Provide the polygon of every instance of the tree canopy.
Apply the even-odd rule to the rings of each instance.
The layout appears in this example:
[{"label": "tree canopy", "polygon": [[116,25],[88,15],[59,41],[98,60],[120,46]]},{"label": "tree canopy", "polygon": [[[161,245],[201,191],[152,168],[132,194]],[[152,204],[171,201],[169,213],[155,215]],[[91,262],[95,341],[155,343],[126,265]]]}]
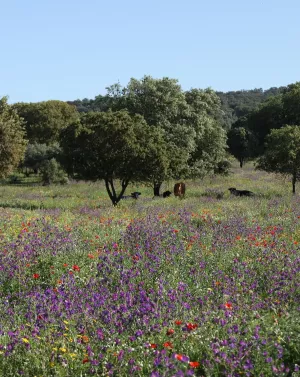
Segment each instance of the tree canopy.
[{"label": "tree canopy", "polygon": [[[83,116],[80,123],[74,123],[61,132],[61,144],[65,157],[62,162],[68,172],[80,178],[91,180],[104,180],[109,197],[114,206],[120,201],[129,183],[139,181],[151,181],[154,174],[164,176],[169,164],[166,147],[161,129],[149,127],[141,115],[130,115],[126,110],[115,112],[99,113],[89,113]],[[121,185],[118,193],[115,181],[120,181]]]},{"label": "tree canopy", "polygon": [[27,137],[31,143],[50,144],[58,141],[60,131],[72,123],[79,119],[79,114],[75,106],[72,106],[62,101],[51,100],[51,101],[32,103],[17,103],[12,106],[17,112],[19,116],[23,118],[25,122]]},{"label": "tree canopy", "polygon": [[[228,138],[227,143],[229,148],[229,152],[239,161],[241,169],[244,164],[248,159],[252,157],[253,153],[254,147],[255,142],[253,134],[249,130],[244,127],[236,127],[238,128],[233,128],[228,131]],[[242,120],[240,123],[242,124]]]},{"label": "tree canopy", "polygon": [[[111,100],[111,108],[116,111],[125,108],[131,115],[140,114],[151,127],[162,129],[167,148],[169,159],[169,166],[164,175],[153,175],[153,181],[154,195],[159,195],[159,189],[163,181],[172,178],[182,178],[195,176],[196,172],[202,176],[213,170],[219,162],[217,158],[224,154],[226,143],[226,136],[219,125],[219,120],[222,113],[220,100],[212,89],[194,89],[184,92],[176,79],[165,77],[158,79],[149,76],[145,76],[140,80],[132,78],[126,87],[121,87],[119,83],[113,85],[108,88],[108,95]],[[219,135],[219,142],[214,144],[214,149],[210,146],[208,151],[208,143],[203,138],[208,137],[214,127],[215,133]],[[209,164],[202,163],[204,156],[211,158]],[[204,145],[207,151],[205,155]]]},{"label": "tree canopy", "polygon": [[281,89],[280,94],[270,97],[262,103],[254,110],[249,113],[244,117],[235,122],[232,127],[236,128],[240,127],[242,121],[244,127],[252,134],[256,141],[256,147],[252,150],[253,156],[261,156],[264,152],[264,147],[267,135],[269,134],[272,129],[278,129],[287,124],[300,124],[300,83],[296,82],[295,84],[288,85],[287,87]]},{"label": "tree canopy", "polygon": [[5,177],[14,170],[18,165],[23,158],[26,147],[27,142],[25,139],[24,122],[18,115],[14,109],[7,103],[7,98],[3,97],[0,101],[0,177]]},{"label": "tree canopy", "polygon": [[32,144],[29,143],[27,146],[24,159],[22,166],[26,168],[34,170],[36,174],[37,172],[45,162],[50,160],[54,158],[58,158],[61,153],[61,149],[57,143],[51,145],[34,143]]},{"label": "tree canopy", "polygon": [[296,181],[300,179],[300,126],[295,126],[289,125],[279,129],[270,130],[272,131],[267,137],[265,152],[257,161],[257,169],[264,170],[268,172],[280,173],[281,175],[291,176],[293,193],[295,193],[295,187]]}]

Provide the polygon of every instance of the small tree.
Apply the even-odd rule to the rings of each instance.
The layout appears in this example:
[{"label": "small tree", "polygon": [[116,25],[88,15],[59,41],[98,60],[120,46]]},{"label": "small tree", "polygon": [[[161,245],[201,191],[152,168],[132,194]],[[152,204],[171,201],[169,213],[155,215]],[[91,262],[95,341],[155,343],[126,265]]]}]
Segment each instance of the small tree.
[{"label": "small tree", "polygon": [[[164,175],[168,166],[167,149],[160,129],[148,126],[141,115],[130,116],[125,110],[116,112],[99,113],[89,113],[82,116],[81,124],[73,124],[61,133],[61,142],[64,158],[62,162],[68,173],[84,179],[93,180],[104,180],[108,194],[114,206],[120,201],[129,183],[139,181],[153,181],[153,174]],[[121,180],[121,189],[117,193],[116,180]]]},{"label": "small tree", "polygon": [[22,167],[33,170],[36,175],[46,160],[48,161],[53,158],[57,158],[60,156],[61,150],[57,143],[50,145],[34,143],[32,144],[28,144],[26,150],[24,160]]},{"label": "small tree", "polygon": [[279,173],[283,175],[292,177],[292,192],[295,193],[295,188],[296,182],[300,177],[300,126],[292,126],[288,125],[280,129],[273,129],[267,138],[265,154],[259,158],[256,168],[263,171]]},{"label": "small tree", "polygon": [[40,168],[43,185],[49,185],[55,183],[61,184],[65,184],[68,183],[68,179],[65,172],[64,171],[54,157],[52,159],[44,161]]},{"label": "small tree", "polygon": [[228,138],[227,143],[229,148],[229,152],[239,161],[241,169],[244,164],[251,156],[251,140],[253,137],[250,131],[243,127],[239,127],[237,128],[233,128],[228,131]]},{"label": "small tree", "polygon": [[24,127],[24,122],[13,109],[12,107],[8,105],[6,96],[0,100],[0,177],[4,177],[8,175],[20,162],[23,158],[27,142],[24,138],[25,134]]}]

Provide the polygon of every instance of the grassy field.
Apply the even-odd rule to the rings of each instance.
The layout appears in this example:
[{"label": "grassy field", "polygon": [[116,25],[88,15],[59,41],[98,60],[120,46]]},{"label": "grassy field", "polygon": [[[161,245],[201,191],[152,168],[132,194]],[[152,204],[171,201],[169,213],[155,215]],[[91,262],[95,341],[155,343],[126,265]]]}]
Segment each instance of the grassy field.
[{"label": "grassy field", "polygon": [[[229,177],[217,177],[188,182],[186,198],[153,199],[151,188],[139,185],[128,188],[128,192],[139,191],[143,193],[138,200],[126,200],[113,209],[102,184],[76,183],[65,186],[42,186],[25,184],[0,186],[0,376],[10,377],[87,376],[265,376],[300,376],[300,195],[291,195],[291,183],[275,176],[254,171],[250,164],[243,169],[235,168]],[[230,197],[228,187],[255,191],[255,197],[245,198]],[[163,187],[172,191],[173,181]]]}]

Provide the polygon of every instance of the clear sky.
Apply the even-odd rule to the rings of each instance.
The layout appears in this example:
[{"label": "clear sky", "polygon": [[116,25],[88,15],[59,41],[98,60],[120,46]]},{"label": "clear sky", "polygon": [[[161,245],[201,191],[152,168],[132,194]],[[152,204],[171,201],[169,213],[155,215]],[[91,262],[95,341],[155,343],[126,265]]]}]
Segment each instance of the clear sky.
[{"label": "clear sky", "polygon": [[105,87],[118,81],[125,86],[131,77],[140,79],[146,74],[158,78],[165,76],[178,79],[184,90],[209,87],[223,91],[281,86],[300,80],[300,0],[108,0],[0,0],[0,96],[8,95],[10,102],[33,102],[51,99],[68,100],[91,98],[105,93]]}]

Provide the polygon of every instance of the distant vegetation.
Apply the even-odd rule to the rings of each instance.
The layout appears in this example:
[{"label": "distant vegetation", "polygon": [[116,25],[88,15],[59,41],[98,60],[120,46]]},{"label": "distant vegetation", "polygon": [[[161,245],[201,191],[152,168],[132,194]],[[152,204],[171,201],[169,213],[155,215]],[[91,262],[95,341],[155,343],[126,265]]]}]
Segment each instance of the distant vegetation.
[{"label": "distant vegetation", "polygon": [[[221,99],[222,119],[222,126],[226,129],[230,129],[233,123],[234,123],[240,118],[246,115],[257,108],[259,105],[270,97],[280,94],[284,91],[286,87],[275,87],[265,90],[261,89],[244,90],[224,92],[216,91],[217,96]],[[108,95],[99,95],[92,99],[79,99],[72,101],[68,101],[68,103],[75,106],[79,112],[102,111],[107,111],[111,106],[112,98]]]},{"label": "distant vegetation", "polygon": [[[129,183],[142,182],[152,186],[154,196],[159,196],[163,181],[201,178],[217,174],[228,174],[230,154],[238,160],[241,168],[247,161],[261,158],[268,151],[269,155],[274,155],[271,143],[266,144],[267,138],[274,129],[284,129],[288,126],[300,126],[300,82],[279,88],[249,90],[226,92],[214,92],[211,88],[203,89],[194,88],[183,92],[178,80],[165,77],[159,80],[146,75],[141,79],[132,78],[126,86],[122,86],[118,83],[109,86],[105,95],[99,95],[94,98],[65,102],[55,100],[36,103],[18,103],[8,106],[3,98],[0,111],[3,127],[3,155],[1,173],[3,177],[15,168],[25,169],[26,173],[42,173],[44,184],[68,181],[63,169],[72,179],[104,180],[111,202],[115,205],[119,202]],[[289,169],[269,160],[268,166],[260,160],[259,167],[283,174]],[[19,127],[19,136],[9,137],[10,127]],[[298,152],[289,159],[289,163],[298,164]],[[294,192],[298,173],[291,173]],[[20,137],[24,139],[20,145]],[[283,134],[290,132],[286,129]]]}]

